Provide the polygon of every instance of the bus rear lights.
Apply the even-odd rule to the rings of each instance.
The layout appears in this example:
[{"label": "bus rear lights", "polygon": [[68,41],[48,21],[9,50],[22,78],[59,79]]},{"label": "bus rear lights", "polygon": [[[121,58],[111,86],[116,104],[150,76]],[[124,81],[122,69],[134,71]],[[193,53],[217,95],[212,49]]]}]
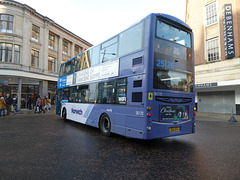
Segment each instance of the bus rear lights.
[{"label": "bus rear lights", "polygon": [[148,106],[147,109],[149,111],[153,110],[152,109],[151,106]]},{"label": "bus rear lights", "polygon": [[151,127],[149,126],[147,126],[147,130],[150,131],[151,131]]},{"label": "bus rear lights", "polygon": [[193,111],[196,111],[196,107],[192,108],[195,110]]},{"label": "bus rear lights", "polygon": [[147,116],[150,117],[153,115],[151,113],[147,113]]},{"label": "bus rear lights", "polygon": [[194,111],[193,115],[196,116],[196,113]]}]

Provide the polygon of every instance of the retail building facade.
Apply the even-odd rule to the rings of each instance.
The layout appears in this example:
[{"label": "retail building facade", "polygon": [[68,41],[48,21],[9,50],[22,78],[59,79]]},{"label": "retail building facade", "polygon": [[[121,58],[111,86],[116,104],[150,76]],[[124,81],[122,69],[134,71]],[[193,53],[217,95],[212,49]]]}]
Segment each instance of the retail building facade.
[{"label": "retail building facade", "polygon": [[5,96],[8,92],[13,96],[18,96],[18,106],[22,108],[27,108],[28,106],[27,100],[30,95],[34,98],[41,96],[43,97],[48,95],[54,104],[59,67],[60,63],[67,61],[67,60],[92,46],[92,44],[81,38],[53,21],[49,18],[40,14],[33,8],[15,1],[0,0],[0,94]]},{"label": "retail building facade", "polygon": [[240,0],[187,0],[186,17],[186,23],[193,29],[194,35],[195,68],[195,80],[196,84],[195,88],[196,92],[196,104],[199,112],[227,113],[240,114]]}]

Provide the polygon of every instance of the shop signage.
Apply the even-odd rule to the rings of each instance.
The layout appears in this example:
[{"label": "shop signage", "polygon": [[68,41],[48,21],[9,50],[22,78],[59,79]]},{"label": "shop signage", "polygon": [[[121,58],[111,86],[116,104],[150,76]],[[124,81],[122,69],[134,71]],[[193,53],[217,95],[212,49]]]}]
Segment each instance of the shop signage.
[{"label": "shop signage", "polygon": [[210,83],[196,84],[197,89],[199,87],[211,87],[218,86],[218,83],[216,82],[214,83]]},{"label": "shop signage", "polygon": [[225,58],[227,59],[235,57],[234,37],[233,24],[232,6],[232,4],[225,4],[223,7],[223,22],[224,40],[225,54]]},{"label": "shop signage", "polygon": [[0,85],[8,85],[8,81],[0,81]]}]

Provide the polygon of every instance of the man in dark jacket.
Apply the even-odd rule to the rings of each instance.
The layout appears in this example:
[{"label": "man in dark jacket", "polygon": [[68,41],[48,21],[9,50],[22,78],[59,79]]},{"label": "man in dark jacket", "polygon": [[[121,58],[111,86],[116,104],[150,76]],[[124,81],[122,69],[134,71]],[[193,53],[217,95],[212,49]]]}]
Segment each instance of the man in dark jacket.
[{"label": "man in dark jacket", "polygon": [[32,99],[31,94],[28,99],[28,106],[29,110],[32,110]]},{"label": "man in dark jacket", "polygon": [[6,103],[7,115],[10,115],[11,108],[13,101],[10,95],[8,93],[7,96],[5,100]]}]

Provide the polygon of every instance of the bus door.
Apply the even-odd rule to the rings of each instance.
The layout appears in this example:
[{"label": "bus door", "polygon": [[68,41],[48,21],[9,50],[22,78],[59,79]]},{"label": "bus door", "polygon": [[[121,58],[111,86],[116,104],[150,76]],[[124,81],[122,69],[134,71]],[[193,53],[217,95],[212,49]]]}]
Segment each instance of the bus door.
[{"label": "bus door", "polygon": [[62,89],[60,89],[57,91],[56,102],[56,114],[60,115],[61,111],[61,107],[62,93]]}]

